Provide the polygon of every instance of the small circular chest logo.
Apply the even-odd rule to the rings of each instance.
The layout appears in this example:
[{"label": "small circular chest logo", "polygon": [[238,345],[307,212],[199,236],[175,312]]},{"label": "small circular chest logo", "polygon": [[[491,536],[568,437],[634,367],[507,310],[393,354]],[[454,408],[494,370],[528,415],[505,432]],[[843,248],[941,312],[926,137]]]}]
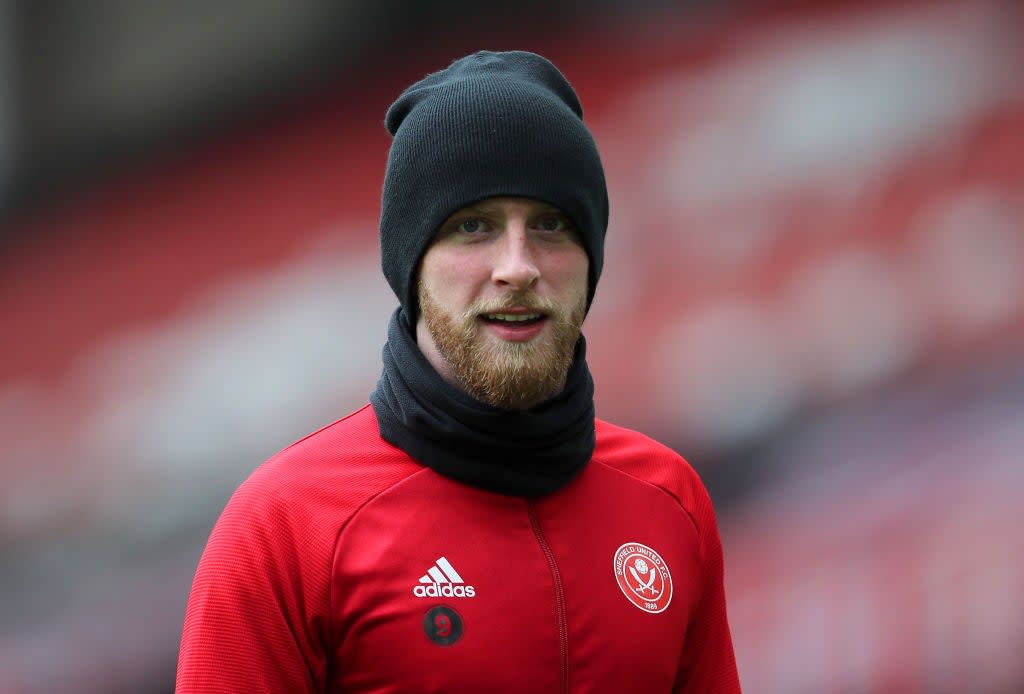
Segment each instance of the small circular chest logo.
[{"label": "small circular chest logo", "polygon": [[668,566],[658,552],[645,545],[633,541],[620,546],[614,556],[614,572],[620,590],[635,606],[649,613],[659,613],[665,610],[671,601],[673,592],[672,578]]},{"label": "small circular chest logo", "polygon": [[463,625],[462,620],[458,613],[450,607],[439,605],[432,608],[425,613],[423,623],[425,633],[430,640],[441,646],[449,646],[458,641],[463,632]]}]

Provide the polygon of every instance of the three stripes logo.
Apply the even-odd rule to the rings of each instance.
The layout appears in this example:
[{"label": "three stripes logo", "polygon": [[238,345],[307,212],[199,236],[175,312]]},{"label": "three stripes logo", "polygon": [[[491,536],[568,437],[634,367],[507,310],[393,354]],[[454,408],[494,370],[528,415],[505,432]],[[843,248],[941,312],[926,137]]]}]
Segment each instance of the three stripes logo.
[{"label": "three stripes logo", "polygon": [[459,597],[471,598],[475,596],[475,587],[471,585],[466,585],[463,579],[444,556],[438,558],[435,562],[419,580],[419,584],[414,587],[412,592],[417,597]]}]

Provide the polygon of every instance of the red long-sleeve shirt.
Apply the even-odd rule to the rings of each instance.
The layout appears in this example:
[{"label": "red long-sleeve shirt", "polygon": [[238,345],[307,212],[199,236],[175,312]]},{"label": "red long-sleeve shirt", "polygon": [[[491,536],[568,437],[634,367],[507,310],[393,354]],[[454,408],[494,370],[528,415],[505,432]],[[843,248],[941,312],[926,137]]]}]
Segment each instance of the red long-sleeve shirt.
[{"label": "red long-sleeve shirt", "polygon": [[634,432],[596,421],[596,452],[580,476],[555,493],[532,500],[479,490],[440,476],[380,438],[373,409],[368,406],[289,447],[259,468],[235,493],[213,531],[197,571],[187,609],[177,674],[178,694],[282,692],[640,692],[731,693],[740,691],[725,607],[721,545],[710,499],[693,469],[670,449]]}]

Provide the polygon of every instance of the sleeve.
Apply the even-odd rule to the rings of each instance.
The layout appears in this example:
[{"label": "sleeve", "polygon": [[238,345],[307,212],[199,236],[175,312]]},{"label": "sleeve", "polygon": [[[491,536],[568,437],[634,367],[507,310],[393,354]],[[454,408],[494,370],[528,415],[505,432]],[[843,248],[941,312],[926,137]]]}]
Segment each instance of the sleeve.
[{"label": "sleeve", "polygon": [[699,482],[694,501],[694,515],[700,529],[700,546],[704,569],[704,588],[702,597],[687,632],[680,674],[674,690],[678,694],[737,694],[741,692],[738,673],[726,609],[723,551],[712,503],[705,488]]},{"label": "sleeve", "polygon": [[288,503],[275,489],[261,489],[251,479],[234,494],[214,528],[199,563],[187,605],[177,669],[176,694],[194,694],[288,692],[297,694],[322,691],[326,676],[329,633],[330,596],[329,581],[333,544],[302,504]]}]

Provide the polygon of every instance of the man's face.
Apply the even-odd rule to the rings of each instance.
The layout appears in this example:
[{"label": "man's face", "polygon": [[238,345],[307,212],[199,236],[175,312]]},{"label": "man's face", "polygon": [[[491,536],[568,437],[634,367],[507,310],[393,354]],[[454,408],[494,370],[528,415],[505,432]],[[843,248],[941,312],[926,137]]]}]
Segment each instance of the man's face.
[{"label": "man's face", "polygon": [[545,203],[523,198],[490,198],[457,211],[443,224],[421,261],[418,287],[420,315],[417,325],[417,341],[428,360],[445,379],[486,403],[505,409],[526,409],[555,395],[563,388],[586,311],[588,258],[566,214]]}]

